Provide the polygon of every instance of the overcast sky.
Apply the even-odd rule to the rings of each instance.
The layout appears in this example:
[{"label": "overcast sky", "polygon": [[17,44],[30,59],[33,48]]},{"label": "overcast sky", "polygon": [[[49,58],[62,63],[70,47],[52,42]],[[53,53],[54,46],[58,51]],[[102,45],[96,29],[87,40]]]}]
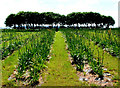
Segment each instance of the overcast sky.
[{"label": "overcast sky", "polygon": [[94,12],[98,12],[103,15],[110,16],[111,16],[115,19],[115,23],[114,27],[117,27],[118,25],[118,1],[120,1],[120,0],[1,0],[0,3],[0,27],[5,27],[5,26],[4,22],[7,16],[12,13],[16,14],[17,13],[20,11],[36,11],[41,13],[42,12],[53,12],[63,14],[65,15],[70,13],[73,12],[90,12],[90,11]]}]

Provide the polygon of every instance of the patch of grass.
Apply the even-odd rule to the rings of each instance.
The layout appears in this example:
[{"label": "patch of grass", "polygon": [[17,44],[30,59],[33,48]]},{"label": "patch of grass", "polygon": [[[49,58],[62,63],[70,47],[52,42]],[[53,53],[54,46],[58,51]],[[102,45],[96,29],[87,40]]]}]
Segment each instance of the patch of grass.
[{"label": "patch of grass", "polygon": [[8,83],[8,79],[9,77],[13,72],[16,67],[14,67],[18,65],[18,51],[15,51],[14,53],[3,61],[2,62],[2,85],[6,85],[4,84]]},{"label": "patch of grass", "polygon": [[114,80],[118,80],[120,78],[118,77],[120,76],[116,75],[111,79]]},{"label": "patch of grass", "polygon": [[65,45],[64,38],[62,38],[62,33],[58,32],[56,32],[55,43],[54,41],[52,52],[52,58],[50,59],[50,63],[46,64],[48,65],[47,71],[44,73],[43,74],[43,78],[44,84],[43,82],[42,86],[87,86],[88,84],[84,82],[79,81],[79,77],[77,76],[76,71],[72,66],[69,60],[67,52],[65,49]]},{"label": "patch of grass", "polygon": [[[1,58],[2,58],[1,51],[0,53],[0,88],[2,87],[2,65]],[[1,35],[2,37],[2,32],[0,32],[0,42],[1,43],[2,40]],[[1,50],[2,47],[1,44],[0,45],[0,52]]]},{"label": "patch of grass", "polygon": [[15,80],[9,80],[11,81],[7,81],[5,85],[5,86],[9,87],[13,87],[17,86]]},{"label": "patch of grass", "polygon": [[91,84],[89,85],[96,88],[98,85],[94,84]]}]

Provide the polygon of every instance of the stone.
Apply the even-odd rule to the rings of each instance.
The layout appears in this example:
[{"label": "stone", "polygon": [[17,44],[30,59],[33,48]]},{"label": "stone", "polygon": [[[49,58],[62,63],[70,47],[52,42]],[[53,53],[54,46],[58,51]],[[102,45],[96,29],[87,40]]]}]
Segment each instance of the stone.
[{"label": "stone", "polygon": [[105,48],[102,49],[105,50]]},{"label": "stone", "polygon": [[107,81],[105,82],[110,82],[112,80],[110,78],[106,77],[103,78]]},{"label": "stone", "polygon": [[77,67],[73,67],[76,69],[77,69]]},{"label": "stone", "polygon": [[103,73],[104,76],[107,76],[107,73]]},{"label": "stone", "polygon": [[102,70],[107,71],[107,69],[105,68]]},{"label": "stone", "polygon": [[86,78],[84,78],[84,81],[88,81],[88,79]]},{"label": "stone", "polygon": [[95,81],[100,81],[102,79],[100,78],[95,78]]},{"label": "stone", "polygon": [[84,72],[87,72],[87,69],[85,69]]},{"label": "stone", "polygon": [[88,72],[89,74],[92,70],[93,69],[88,69],[87,73]]},{"label": "stone", "polygon": [[16,72],[15,70],[13,74],[18,74],[17,70]]},{"label": "stone", "polygon": [[111,76],[111,74],[107,72],[102,75],[106,76]]},{"label": "stone", "polygon": [[109,74],[108,72],[107,76],[111,76],[110,72]]},{"label": "stone", "polygon": [[91,73],[92,69],[88,69],[87,71],[86,69],[86,74]]},{"label": "stone", "polygon": [[49,57],[50,57],[50,55],[46,56]]},{"label": "stone", "polygon": [[30,72],[27,71],[24,75],[25,77],[29,77]]},{"label": "stone", "polygon": [[8,79],[9,80],[13,79],[12,78],[11,75]]},{"label": "stone", "polygon": [[48,59],[50,60],[52,58],[51,55]]},{"label": "stone", "polygon": [[81,77],[80,76],[79,80],[82,81],[85,79]]}]

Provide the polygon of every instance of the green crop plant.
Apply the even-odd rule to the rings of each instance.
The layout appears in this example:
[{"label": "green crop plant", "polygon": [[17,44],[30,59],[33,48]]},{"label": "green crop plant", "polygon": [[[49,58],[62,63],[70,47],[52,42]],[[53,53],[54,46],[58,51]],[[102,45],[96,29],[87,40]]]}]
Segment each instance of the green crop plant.
[{"label": "green crop plant", "polygon": [[[83,62],[87,60],[89,64],[95,73],[99,75],[99,77],[103,77],[102,64],[99,53],[99,49],[96,57],[95,55],[94,57],[93,52],[90,47],[91,41],[90,37],[88,33],[91,33],[83,30],[73,30],[75,31],[71,30],[62,30],[62,31],[66,36],[67,41],[69,50],[70,50],[71,55],[73,58],[74,62],[77,66],[77,70],[82,71],[83,71],[84,64],[85,63]],[[96,38],[97,39],[95,40],[99,42],[100,40],[100,38]],[[97,33],[95,33],[95,37],[99,34]]]},{"label": "green crop plant", "polygon": [[39,78],[40,71],[44,68],[46,67],[45,62],[49,53],[50,49],[50,45],[51,45],[53,41],[55,31],[54,33],[54,31],[50,32],[46,30],[43,30],[43,31],[36,33],[34,34],[36,35],[32,35],[32,37],[31,41],[28,42],[27,46],[25,46],[23,47],[25,48],[23,52],[22,50],[20,56],[19,54],[20,59],[19,57],[18,73],[18,77],[19,77],[23,78],[24,74],[28,71],[30,72],[29,76],[30,75],[27,79],[29,79],[31,85],[33,85],[37,83]]},{"label": "green crop plant", "polygon": [[[31,35],[33,34],[27,33],[27,35],[19,38],[20,39],[16,39],[10,40],[7,42],[3,42],[2,45],[2,59],[6,58],[7,56],[12,54],[15,50],[17,50],[24,45],[26,45],[28,41],[30,41],[32,39]],[[13,33],[13,35],[14,35],[14,34]],[[29,34],[30,34],[30,35],[29,36]]]}]

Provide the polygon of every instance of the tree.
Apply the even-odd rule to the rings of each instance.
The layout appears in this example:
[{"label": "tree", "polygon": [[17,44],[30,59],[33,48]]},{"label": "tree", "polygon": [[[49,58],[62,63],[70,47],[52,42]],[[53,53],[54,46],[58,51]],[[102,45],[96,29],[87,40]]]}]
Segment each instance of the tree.
[{"label": "tree", "polygon": [[66,24],[66,21],[67,19],[65,15],[60,15],[60,23],[62,26]]},{"label": "tree", "polygon": [[61,24],[61,15],[57,13],[54,13],[53,16],[53,21],[54,19],[53,23],[56,24],[54,25]]},{"label": "tree", "polygon": [[45,24],[51,24],[52,25],[54,21],[53,14],[55,13],[51,12],[45,12],[44,14],[45,18],[44,22],[45,20]]},{"label": "tree", "polygon": [[114,19],[110,16],[106,16],[102,15],[102,19],[103,25],[104,26],[107,28],[109,28],[110,24],[112,27],[115,23]]},{"label": "tree", "polygon": [[25,21],[26,17],[25,19],[25,12],[23,11],[21,11],[17,13],[15,18],[16,20],[16,22],[20,29],[20,25],[22,27],[26,22]]},{"label": "tree", "polygon": [[95,27],[97,28],[101,26],[102,27],[110,28],[109,27],[109,26],[113,26],[115,23],[114,19],[110,16],[105,16],[95,12],[74,12],[67,14],[67,16],[59,14],[60,13],[46,12],[41,13],[35,12],[27,12],[21,11],[16,14],[11,14],[7,17],[5,22],[6,26],[12,27],[16,28],[16,25],[18,25],[18,28],[23,28],[21,27],[26,26],[27,29],[32,28],[34,29],[36,24],[36,26],[39,25],[48,24],[53,26],[53,24],[58,25],[58,24],[62,25],[62,26],[66,24],[70,26],[74,25],[75,23],[79,28],[79,24],[84,24],[85,27],[87,24],[87,28],[90,23],[91,25],[91,27]]},{"label": "tree", "polygon": [[5,22],[6,26],[10,27],[14,26],[14,28],[16,23],[15,18],[15,14],[11,14],[6,18]]},{"label": "tree", "polygon": [[110,16],[107,16],[107,28],[109,28],[109,26],[113,26],[115,23],[114,19]]},{"label": "tree", "polygon": [[77,26],[78,28],[78,24],[84,24],[84,13],[79,12],[77,13],[76,14],[76,20]]},{"label": "tree", "polygon": [[76,23],[75,18],[75,14],[77,13],[73,12],[67,15],[67,23],[69,26],[75,24]]},{"label": "tree", "polygon": [[95,23],[96,27],[97,28],[98,28],[98,24],[101,24],[102,20],[101,21],[102,18],[100,14],[98,13],[93,13],[93,22]]}]

